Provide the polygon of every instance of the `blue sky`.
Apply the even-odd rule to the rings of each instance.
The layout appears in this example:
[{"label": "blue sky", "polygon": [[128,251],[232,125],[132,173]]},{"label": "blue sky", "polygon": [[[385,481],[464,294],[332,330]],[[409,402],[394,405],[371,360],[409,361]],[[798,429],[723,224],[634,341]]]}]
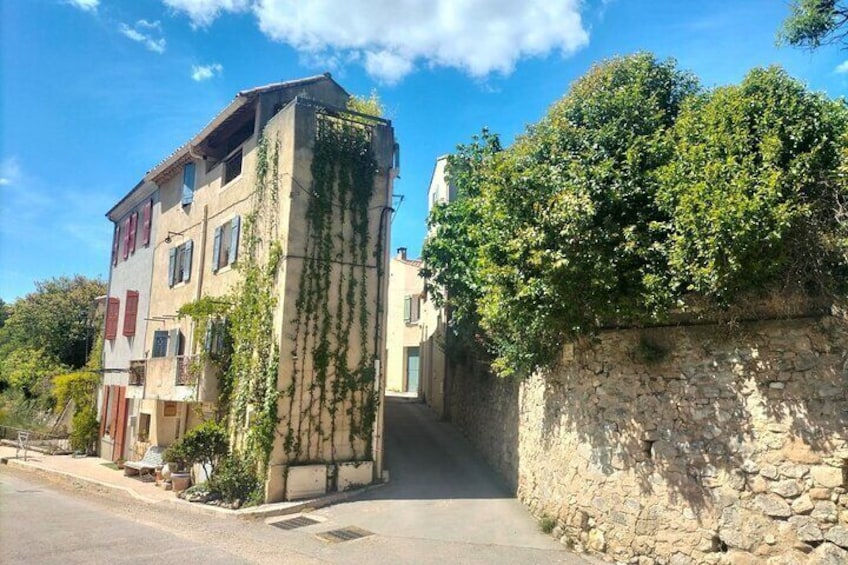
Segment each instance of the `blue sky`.
[{"label": "blue sky", "polygon": [[848,93],[848,52],[832,47],[813,52],[775,47],[775,32],[788,12],[788,0],[593,0],[407,0],[359,2],[352,0],[7,0],[0,3],[0,275],[0,297],[8,301],[33,290],[33,280],[78,273],[106,278],[112,231],[104,213],[139,180],[146,171],[199,130],[243,88],[330,71],[349,92],[364,95],[377,88],[402,146],[402,172],[394,191],[406,197],[392,224],[392,247],[405,246],[416,256],[425,233],[426,191],[435,158],[450,151],[485,126],[508,142],[541,116],[591,64],[613,56],[642,50],[677,59],[681,68],[693,71],[707,87],[736,82],[752,67],[778,63],[813,89],[836,97]]}]

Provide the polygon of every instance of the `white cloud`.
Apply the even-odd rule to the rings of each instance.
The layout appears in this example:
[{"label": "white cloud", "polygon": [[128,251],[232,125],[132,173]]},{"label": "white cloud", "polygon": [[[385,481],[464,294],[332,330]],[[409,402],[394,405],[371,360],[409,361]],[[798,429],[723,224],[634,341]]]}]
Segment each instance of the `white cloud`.
[{"label": "white cloud", "polygon": [[193,27],[205,27],[209,25],[224,11],[233,12],[244,11],[248,9],[252,0],[162,0],[165,5],[176,11],[185,13],[189,16]]},{"label": "white cloud", "polygon": [[99,4],[100,0],[67,0],[66,3],[76,8],[86,11],[95,12]]},{"label": "white cloud", "polygon": [[840,64],[835,68],[835,72],[841,74],[848,73],[848,59]]},{"label": "white cloud", "polygon": [[389,51],[384,51],[377,52],[367,51],[365,54],[365,68],[368,74],[382,82],[389,84],[394,84],[412,71],[414,65],[410,58],[397,55]]},{"label": "white cloud", "polygon": [[128,38],[136,42],[143,44],[148,50],[161,54],[165,52],[166,48],[166,41],[164,37],[155,37],[153,33],[149,33],[140,30],[147,30],[158,31],[157,35],[161,35],[161,27],[158,21],[154,22],[150,22],[146,20],[139,20],[133,28],[124,23],[119,24],[119,31]]},{"label": "white cloud", "polygon": [[192,71],[191,78],[198,82],[210,79],[214,76],[222,74],[223,66],[217,63],[207,65],[192,65]]},{"label": "white cloud", "polygon": [[371,75],[386,82],[394,82],[411,72],[421,63],[433,66],[458,68],[475,77],[483,77],[492,73],[509,74],[521,59],[548,55],[553,52],[569,55],[587,44],[589,37],[580,16],[581,0],[429,0],[402,0],[376,2],[363,0],[312,0],[307,2],[291,0],[162,0],[173,10],[186,13],[195,27],[208,26],[224,12],[254,12],[259,28],[270,38],[290,45],[304,53],[331,61],[356,57]]}]

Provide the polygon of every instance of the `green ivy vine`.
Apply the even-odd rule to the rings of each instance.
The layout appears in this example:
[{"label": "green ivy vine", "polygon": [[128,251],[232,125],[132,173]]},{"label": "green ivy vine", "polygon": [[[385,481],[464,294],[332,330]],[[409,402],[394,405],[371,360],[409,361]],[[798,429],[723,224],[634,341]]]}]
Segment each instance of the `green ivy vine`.
[{"label": "green ivy vine", "polygon": [[[368,269],[381,268],[380,260],[371,266],[368,261],[381,256],[380,248],[374,255],[369,253],[371,226],[369,215],[377,167],[372,151],[369,126],[319,114],[311,169],[312,177],[311,197],[306,211],[307,229],[292,337],[295,347],[292,353],[294,372],[291,384],[286,392],[289,402],[289,418],[284,448],[292,459],[300,461],[318,460],[328,444],[331,460],[337,460],[335,439],[340,416],[345,416],[349,426],[348,440],[355,460],[369,455],[377,405],[374,364],[376,350],[369,342],[371,313],[368,306],[375,301],[369,294]],[[359,359],[351,362],[351,337],[355,329],[359,335]],[[300,441],[303,437],[319,437],[317,445]],[[359,440],[366,442],[364,452],[356,452]],[[322,414],[329,414],[329,429],[325,429]],[[334,309],[330,305],[332,292],[338,296]],[[299,406],[298,418],[293,417]]]}]

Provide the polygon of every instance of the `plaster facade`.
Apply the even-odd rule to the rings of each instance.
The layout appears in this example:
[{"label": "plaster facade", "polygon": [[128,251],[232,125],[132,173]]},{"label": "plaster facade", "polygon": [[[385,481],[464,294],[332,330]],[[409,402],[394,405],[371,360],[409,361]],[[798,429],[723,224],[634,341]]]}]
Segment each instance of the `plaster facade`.
[{"label": "plaster facade", "polygon": [[421,310],[423,302],[423,280],[419,275],[421,261],[407,259],[405,249],[400,249],[395,257],[391,259],[389,268],[387,345],[386,360],[386,387],[388,391],[412,393],[417,395],[420,391],[420,382]]}]

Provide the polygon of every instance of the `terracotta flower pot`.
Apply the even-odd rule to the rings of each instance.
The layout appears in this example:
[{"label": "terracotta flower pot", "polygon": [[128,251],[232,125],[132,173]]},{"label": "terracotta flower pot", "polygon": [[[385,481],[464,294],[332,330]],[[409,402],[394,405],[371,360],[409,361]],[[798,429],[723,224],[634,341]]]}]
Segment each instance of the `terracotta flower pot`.
[{"label": "terracotta flower pot", "polygon": [[190,486],[191,481],[190,474],[186,473],[171,473],[171,482],[174,492],[180,492],[186,489]]}]

